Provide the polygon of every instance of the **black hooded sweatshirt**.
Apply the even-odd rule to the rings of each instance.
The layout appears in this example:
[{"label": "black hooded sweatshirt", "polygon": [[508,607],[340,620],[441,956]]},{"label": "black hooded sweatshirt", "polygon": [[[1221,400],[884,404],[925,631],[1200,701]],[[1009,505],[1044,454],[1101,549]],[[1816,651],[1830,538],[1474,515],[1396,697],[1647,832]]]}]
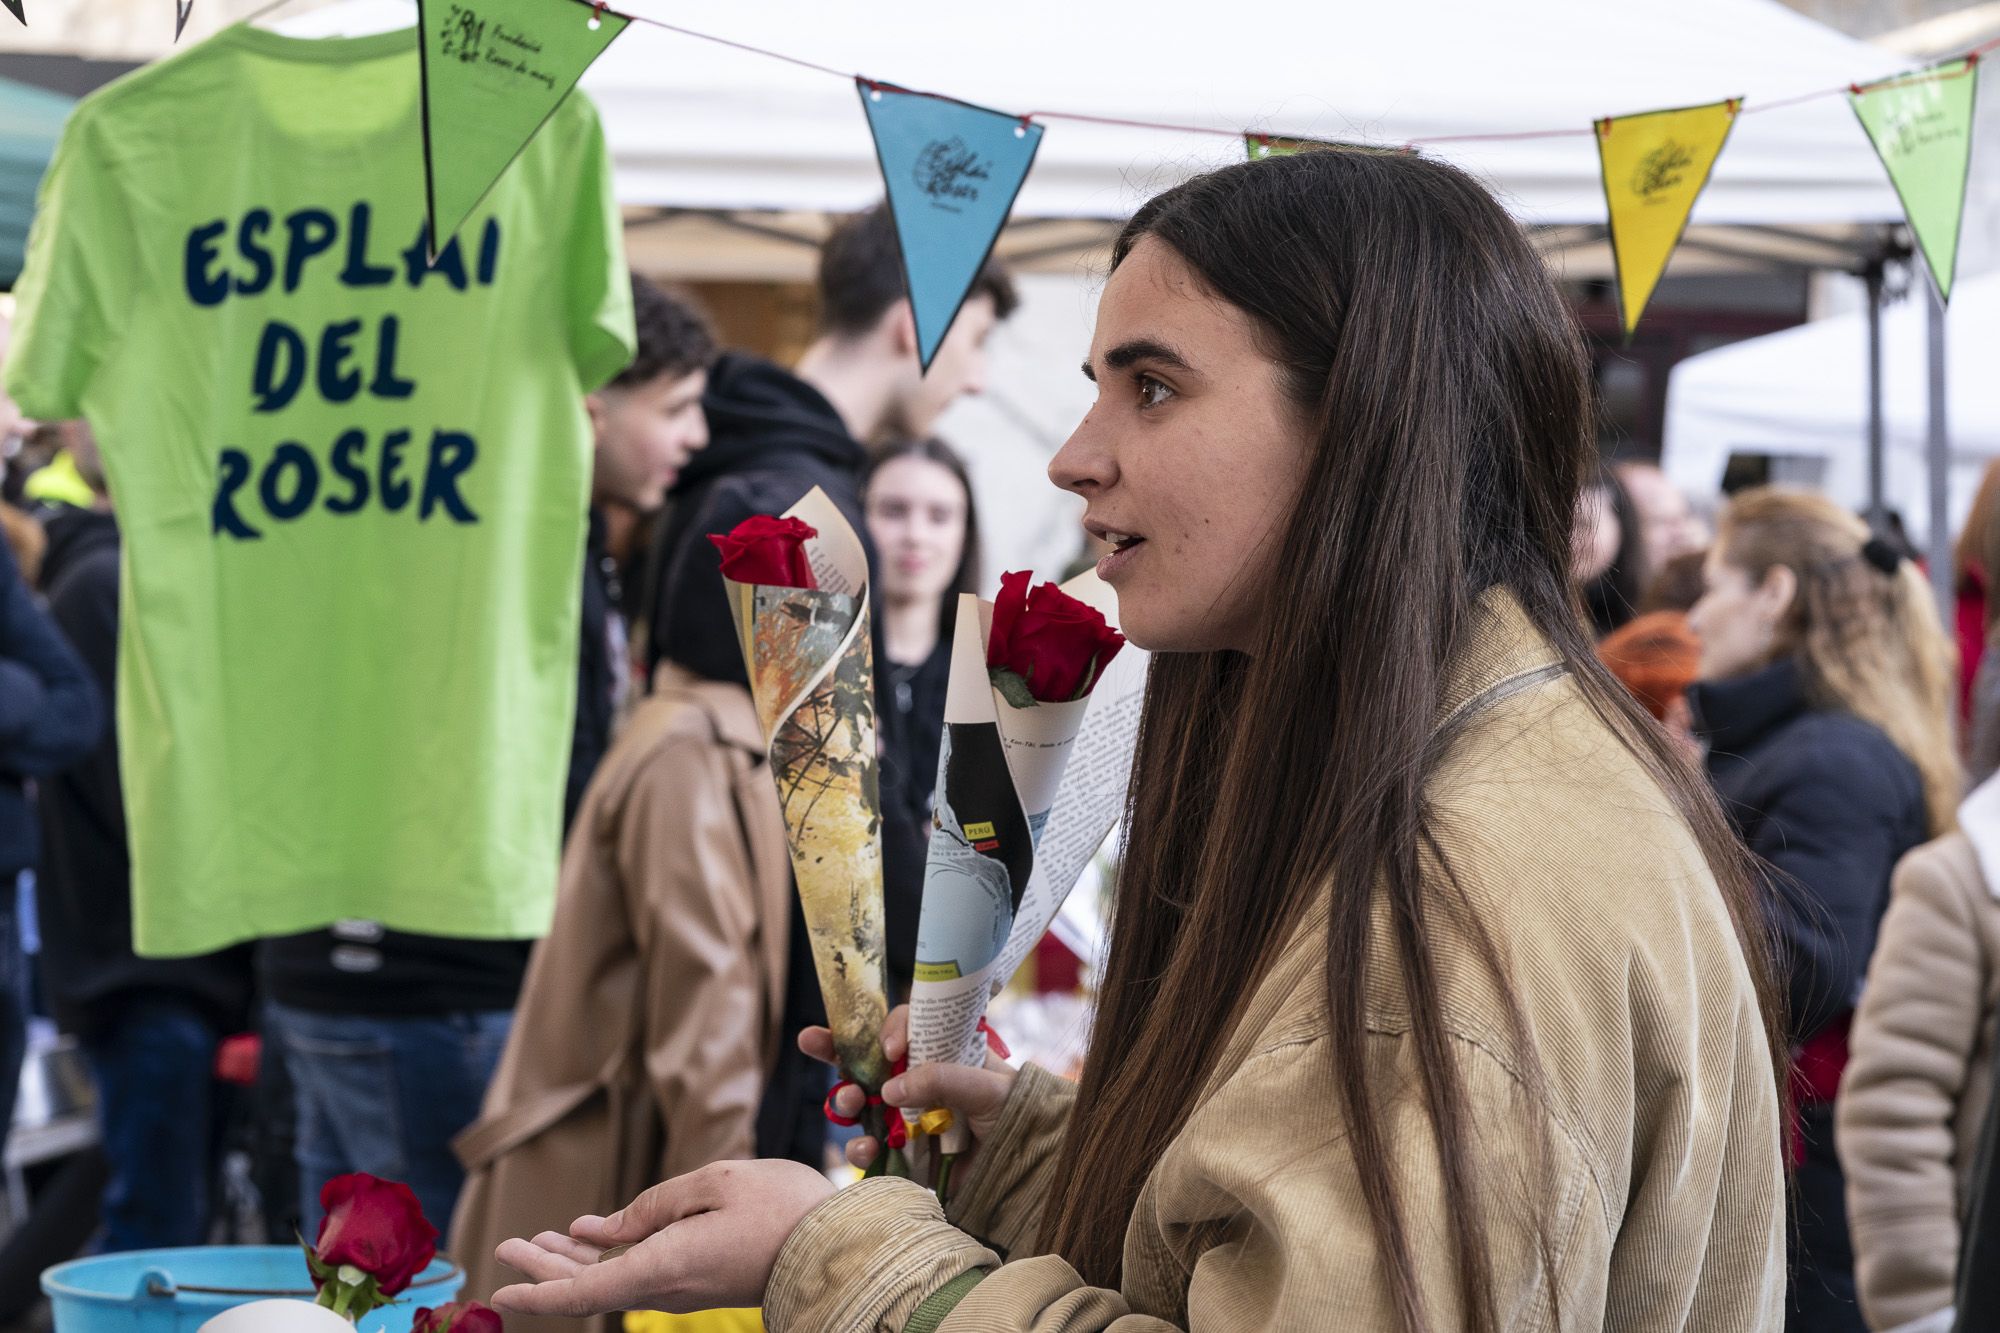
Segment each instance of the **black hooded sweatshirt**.
[{"label": "black hooded sweatshirt", "polygon": [[[37,894],[43,980],[59,1025],[90,1040],[101,1034],[137,999],[168,996],[192,1004],[222,1033],[237,1031],[246,1023],[251,981],[250,948],[242,946],[207,956],[177,959],[141,959],[131,943],[130,862],[120,783],[115,727],[109,726],[86,758],[39,783],[42,847]],[[64,507],[47,521],[48,547],[41,576],[51,616],[83,660],[108,702],[114,695],[119,593],[119,532],[112,514]]]}]

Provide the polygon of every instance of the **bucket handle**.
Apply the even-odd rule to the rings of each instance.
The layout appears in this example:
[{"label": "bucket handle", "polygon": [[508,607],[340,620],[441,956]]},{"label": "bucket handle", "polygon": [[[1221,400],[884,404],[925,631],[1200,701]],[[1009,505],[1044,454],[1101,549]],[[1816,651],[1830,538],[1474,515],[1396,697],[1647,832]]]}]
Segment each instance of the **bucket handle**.
[{"label": "bucket handle", "polygon": [[161,1267],[149,1267],[141,1276],[135,1294],[136,1298],[162,1300],[171,1300],[178,1294],[178,1287],[171,1273]]},{"label": "bucket handle", "polygon": [[[180,1285],[166,1269],[152,1266],[141,1275],[135,1297],[170,1300],[183,1291],[194,1294],[266,1298],[312,1298],[313,1289],[268,1289],[186,1285]],[[412,1282],[410,1290],[442,1284],[463,1276],[463,1269],[452,1261],[446,1272]]]}]

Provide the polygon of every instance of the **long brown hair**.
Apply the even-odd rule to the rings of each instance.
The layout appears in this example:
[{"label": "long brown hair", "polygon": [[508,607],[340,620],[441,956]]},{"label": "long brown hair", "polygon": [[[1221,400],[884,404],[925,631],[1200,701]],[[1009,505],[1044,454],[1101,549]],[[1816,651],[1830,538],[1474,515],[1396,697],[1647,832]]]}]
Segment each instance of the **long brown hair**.
[{"label": "long brown hair", "polygon": [[[1218,296],[1250,315],[1311,435],[1313,459],[1288,523],[1256,650],[1154,656],[1128,806],[1128,835],[1098,1016],[1069,1133],[1066,1172],[1045,1207],[1043,1242],[1096,1284],[1119,1282],[1123,1236],[1144,1180],[1182,1124],[1250,993],[1311,901],[1331,888],[1325,977],[1340,1114],[1403,1328],[1435,1329],[1418,1289],[1408,1210],[1388,1169],[1384,1122],[1364,1068],[1365,983],[1370,965],[1391,968],[1407,995],[1468,1328],[1496,1330],[1492,1259],[1475,1200],[1508,1184],[1478,1162],[1440,1008],[1433,926],[1470,915],[1467,897],[1419,868],[1439,851],[1424,793],[1449,741],[1434,731],[1449,667],[1467,644],[1487,589],[1509,589],[1602,718],[1650,770],[1692,827],[1727,900],[1770,1022],[1778,1018],[1767,947],[1743,856],[1704,782],[1594,659],[1569,578],[1572,517],[1591,456],[1590,367],[1577,329],[1533,249],[1488,194],[1459,170],[1414,156],[1332,151],[1240,164],[1192,179],[1149,202],[1114,246],[1114,267],[1145,236],[1169,245]],[[1371,911],[1386,898],[1397,956],[1370,960]],[[1499,976],[1504,964],[1488,939],[1484,960]],[[1773,1022],[1774,1079],[1783,1045]]]},{"label": "long brown hair", "polygon": [[1912,561],[1903,558],[1887,573],[1863,557],[1871,533],[1865,522],[1822,495],[1759,487],[1736,494],[1720,518],[1717,539],[1722,558],[1758,583],[1778,564],[1792,570],[1798,587],[1779,629],[1778,651],[1798,659],[1808,695],[1817,706],[1842,710],[1877,726],[1916,767],[1922,778],[1930,830],[1935,836],[1953,827],[1965,780],[1952,733],[1956,679],[1955,646],[1942,628],[1927,580]]}]

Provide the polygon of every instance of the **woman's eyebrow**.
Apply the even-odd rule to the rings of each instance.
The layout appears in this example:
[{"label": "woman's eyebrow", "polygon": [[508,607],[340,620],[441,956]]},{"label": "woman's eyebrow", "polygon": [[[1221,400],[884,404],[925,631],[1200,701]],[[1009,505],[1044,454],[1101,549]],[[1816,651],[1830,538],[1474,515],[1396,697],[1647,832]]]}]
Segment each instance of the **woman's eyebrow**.
[{"label": "woman's eyebrow", "polygon": [[[1126,341],[1108,351],[1104,357],[1105,364],[1112,370],[1123,370],[1141,361],[1151,361],[1173,369],[1192,372],[1192,366],[1170,346],[1152,338],[1139,338]],[[1087,359],[1080,368],[1087,379],[1095,381],[1096,371]]]}]

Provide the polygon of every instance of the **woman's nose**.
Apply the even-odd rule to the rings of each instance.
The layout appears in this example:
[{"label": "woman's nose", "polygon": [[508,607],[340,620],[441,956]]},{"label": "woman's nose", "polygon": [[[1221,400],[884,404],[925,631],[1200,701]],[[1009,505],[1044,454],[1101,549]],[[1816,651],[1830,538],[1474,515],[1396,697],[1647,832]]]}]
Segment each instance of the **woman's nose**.
[{"label": "woman's nose", "polygon": [[1047,472],[1052,483],[1062,489],[1082,496],[1110,484],[1117,472],[1111,454],[1093,426],[1091,414],[1087,414],[1050,461]]}]

